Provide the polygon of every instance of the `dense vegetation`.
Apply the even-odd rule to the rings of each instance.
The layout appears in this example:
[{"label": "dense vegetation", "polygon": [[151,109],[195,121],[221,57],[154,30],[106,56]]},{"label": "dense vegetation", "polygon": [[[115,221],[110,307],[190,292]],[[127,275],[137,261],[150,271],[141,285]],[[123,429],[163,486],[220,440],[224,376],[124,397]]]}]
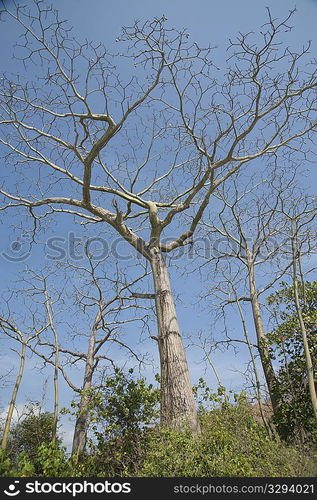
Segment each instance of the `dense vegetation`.
[{"label": "dense vegetation", "polygon": [[[287,443],[276,436],[269,436],[263,424],[257,418],[254,405],[250,404],[245,394],[227,394],[223,387],[214,394],[202,380],[194,389],[198,400],[202,432],[200,436],[193,436],[192,432],[161,429],[158,424],[158,390],[151,385],[147,385],[143,379],[134,380],[131,373],[125,375],[119,371],[114,378],[108,378],[105,391],[94,394],[91,399],[89,443],[85,455],[71,458],[59,441],[51,442],[53,419],[50,413],[37,413],[31,408],[28,415],[12,429],[7,454],[1,456],[1,476],[45,476],[56,477],[74,476],[78,477],[97,476],[147,476],[164,477],[168,476],[209,477],[244,477],[277,476],[294,477],[315,476],[317,472],[315,448]],[[64,413],[76,412],[76,402],[70,410],[63,409]]]},{"label": "dense vegetation", "polygon": [[[277,375],[279,396],[281,403],[275,417],[275,422],[282,438],[300,443],[311,442],[317,443],[317,428],[308,388],[306,361],[303,348],[303,344],[293,300],[293,288],[282,282],[280,290],[268,297],[268,302],[280,316],[279,326],[267,336],[271,346],[271,357],[280,364]],[[299,284],[300,293],[303,303],[303,317],[308,332],[310,349],[313,360],[317,360],[317,281],[313,282],[306,282]],[[316,382],[316,369],[313,377]]]}]

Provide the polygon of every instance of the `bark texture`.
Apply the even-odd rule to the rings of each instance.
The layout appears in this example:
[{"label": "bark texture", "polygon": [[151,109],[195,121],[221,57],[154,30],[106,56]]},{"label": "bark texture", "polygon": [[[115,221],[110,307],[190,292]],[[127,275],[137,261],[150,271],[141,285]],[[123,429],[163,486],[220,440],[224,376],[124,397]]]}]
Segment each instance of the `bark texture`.
[{"label": "bark texture", "polygon": [[95,324],[91,332],[87,353],[84,378],[78,414],[75,425],[72,448],[72,455],[77,457],[84,452],[87,438],[88,420],[88,416],[90,397],[90,392],[92,385],[92,380],[94,369],[95,341],[96,343],[96,326]]},{"label": "bark texture", "polygon": [[194,433],[200,433],[200,427],[191,384],[184,346],[182,340],[178,323],[175,306],[172,294],[167,267],[161,252],[158,248],[151,249],[151,262],[155,291],[155,295],[158,329],[158,339],[161,369],[161,425],[171,428],[182,430],[188,425]]},{"label": "bark texture", "polygon": [[252,307],[253,319],[257,337],[257,342],[262,366],[271,401],[274,415],[277,411],[280,404],[280,399],[278,393],[278,384],[272,363],[269,351],[266,344],[266,338],[264,330],[261,312],[255,280],[254,264],[250,253],[248,257],[249,283],[251,302]]}]

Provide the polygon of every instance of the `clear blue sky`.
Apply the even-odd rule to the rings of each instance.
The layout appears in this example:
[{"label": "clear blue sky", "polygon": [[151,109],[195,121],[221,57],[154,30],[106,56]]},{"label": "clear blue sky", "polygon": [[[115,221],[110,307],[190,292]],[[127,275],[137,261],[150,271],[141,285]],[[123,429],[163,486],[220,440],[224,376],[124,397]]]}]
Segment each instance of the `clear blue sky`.
[{"label": "clear blue sky", "polygon": [[[111,47],[120,32],[121,25],[130,25],[135,19],[145,20],[152,17],[167,16],[170,25],[179,28],[186,27],[192,38],[201,45],[210,44],[218,47],[218,60],[226,57],[225,49],[229,38],[234,36],[238,31],[247,32],[256,29],[266,21],[266,6],[270,7],[273,17],[284,17],[296,4],[291,0],[268,0],[264,1],[248,0],[199,0],[195,2],[184,0],[163,0],[159,2],[135,0],[116,0],[115,2],[106,0],[55,0],[52,5],[60,11],[62,18],[68,19],[78,37],[99,41]],[[211,323],[208,311],[201,311],[191,304],[188,290],[195,293],[199,292],[199,284],[194,282],[192,278],[179,278],[173,270],[174,278],[173,282],[176,293],[181,299],[178,306],[183,332],[192,333],[196,330],[209,328]],[[317,0],[301,0],[297,4],[298,11],[294,18],[294,29],[288,36],[290,46],[300,46],[308,40],[313,40],[312,53],[316,55],[317,37],[316,27],[317,15]],[[230,353],[219,353],[215,362],[224,384],[230,388],[239,386],[241,379],[231,370],[243,368],[246,359],[245,354],[235,357]],[[10,263],[0,255],[3,288],[12,282],[25,265],[38,265],[43,261],[42,249],[34,249],[27,261],[22,263]],[[16,41],[16,32],[2,23],[0,27],[0,45],[2,49],[0,56],[0,65],[3,70],[14,72],[15,64],[9,57],[13,43]],[[35,399],[41,390],[43,379],[39,377],[32,377],[31,363],[27,366],[27,371],[18,400],[21,404],[28,397]],[[4,219],[4,224],[0,226],[2,234],[0,252],[7,251],[11,243],[22,234],[21,229],[17,228],[14,233],[7,225],[8,219]],[[196,364],[198,353],[191,349],[188,355],[191,367],[192,380],[196,381],[202,374],[202,367]],[[71,221],[64,221],[63,228],[54,226],[48,230],[52,232],[66,233],[72,228]],[[8,351],[6,355],[6,365],[16,366],[14,355]],[[65,389],[61,397],[63,406],[67,404],[70,393]],[[156,350],[153,343],[144,346],[144,349]],[[207,377],[214,386],[214,379],[210,373]],[[6,406],[6,397],[0,403],[2,408]],[[311,183],[317,182],[316,173],[311,179]]]}]

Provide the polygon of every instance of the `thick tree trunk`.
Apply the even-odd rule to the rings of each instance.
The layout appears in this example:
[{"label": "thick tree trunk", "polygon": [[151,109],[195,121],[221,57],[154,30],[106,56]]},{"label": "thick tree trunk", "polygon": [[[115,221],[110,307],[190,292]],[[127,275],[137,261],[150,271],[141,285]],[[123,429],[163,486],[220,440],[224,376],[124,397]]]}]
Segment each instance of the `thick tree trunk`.
[{"label": "thick tree trunk", "polygon": [[20,364],[19,369],[14,388],[12,393],[11,400],[9,406],[2,439],[1,447],[4,451],[7,447],[10,431],[12,421],[13,413],[15,407],[17,396],[21,382],[23,374],[25,362],[26,347],[26,343],[22,341],[21,345]]},{"label": "thick tree trunk", "polygon": [[249,253],[248,259],[249,281],[250,293],[253,317],[257,338],[257,342],[262,366],[272,405],[273,413],[276,414],[280,404],[280,400],[278,392],[278,384],[272,363],[269,351],[266,344],[266,339],[262,319],[261,311],[255,281],[254,265],[252,259],[252,257]]},{"label": "thick tree trunk", "polygon": [[152,248],[151,253],[151,263],[154,283],[157,319],[158,327],[158,337],[161,371],[161,425],[170,428],[182,430],[188,426],[192,429],[193,433],[200,433],[200,427],[191,384],[186,356],[177,319],[167,268],[161,252],[156,248]]},{"label": "thick tree trunk", "polygon": [[78,413],[75,425],[72,448],[72,455],[77,457],[84,452],[86,443],[88,424],[88,417],[90,398],[90,391],[92,384],[92,380],[94,369],[94,357],[96,337],[96,329],[93,327],[89,341],[85,369],[84,379]]}]

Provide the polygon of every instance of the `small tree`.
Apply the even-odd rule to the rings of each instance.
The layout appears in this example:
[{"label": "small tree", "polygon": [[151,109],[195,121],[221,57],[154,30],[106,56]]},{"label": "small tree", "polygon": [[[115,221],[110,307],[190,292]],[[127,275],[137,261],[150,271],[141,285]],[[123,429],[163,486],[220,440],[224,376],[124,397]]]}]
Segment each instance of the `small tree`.
[{"label": "small tree", "polygon": [[90,434],[90,453],[93,458],[95,470],[102,470],[104,474],[117,475],[128,475],[138,470],[147,452],[148,430],[152,428],[157,424],[159,416],[159,390],[154,388],[152,384],[147,384],[144,378],[134,379],[132,368],[127,374],[117,368],[114,375],[106,379],[103,388],[91,391],[89,406]]},{"label": "small tree", "polygon": [[[33,465],[36,463],[38,448],[43,444],[49,444],[52,440],[52,435],[55,431],[55,419],[54,414],[47,412],[42,413],[36,406],[32,405],[31,407],[27,408],[27,412],[23,419],[14,425],[11,432],[8,447],[8,455],[15,464],[20,453],[25,453],[28,457]],[[56,435],[56,440],[57,444],[61,443],[61,439]]]},{"label": "small tree", "polygon": [[[281,397],[281,404],[278,412],[275,416],[275,421],[283,437],[287,439],[298,439],[302,442],[317,441],[317,427],[309,389],[306,358],[304,349],[301,329],[294,300],[294,286],[283,282],[281,288],[268,298],[268,302],[276,318],[278,325],[269,335],[271,353],[279,364],[277,375]],[[317,360],[317,282],[306,282],[297,283],[298,293],[302,304],[305,296],[305,305],[302,310],[302,315],[307,335],[309,350],[313,360]],[[314,370],[314,383],[317,387],[317,373],[315,365]]]},{"label": "small tree", "polygon": [[[80,394],[80,404],[76,419],[73,439],[72,454],[77,457],[85,450],[89,417],[89,411],[91,392],[103,385],[104,372],[117,368],[116,349],[125,350],[124,364],[130,356],[140,366],[146,359],[146,354],[139,354],[136,348],[130,346],[130,340],[124,337],[125,329],[127,330],[134,324],[146,328],[150,306],[137,303],[136,297],[139,283],[149,274],[146,268],[140,276],[131,279],[123,272],[116,268],[107,269],[102,261],[96,261],[86,253],[81,264],[67,262],[51,268],[45,268],[40,271],[28,270],[18,284],[20,296],[25,296],[26,303],[20,306],[21,313],[25,312],[31,304],[37,304],[47,322],[47,332],[24,346],[24,351],[28,349],[42,361],[44,366],[51,365],[54,369],[54,421],[56,430],[58,417],[58,377],[60,373],[68,385],[75,393]],[[82,385],[73,383],[74,374],[72,368],[75,364],[83,366]],[[75,325],[70,319],[75,316]],[[63,332],[58,337],[57,330]],[[34,317],[35,324],[39,319]],[[132,309],[134,314],[129,315]]]}]

